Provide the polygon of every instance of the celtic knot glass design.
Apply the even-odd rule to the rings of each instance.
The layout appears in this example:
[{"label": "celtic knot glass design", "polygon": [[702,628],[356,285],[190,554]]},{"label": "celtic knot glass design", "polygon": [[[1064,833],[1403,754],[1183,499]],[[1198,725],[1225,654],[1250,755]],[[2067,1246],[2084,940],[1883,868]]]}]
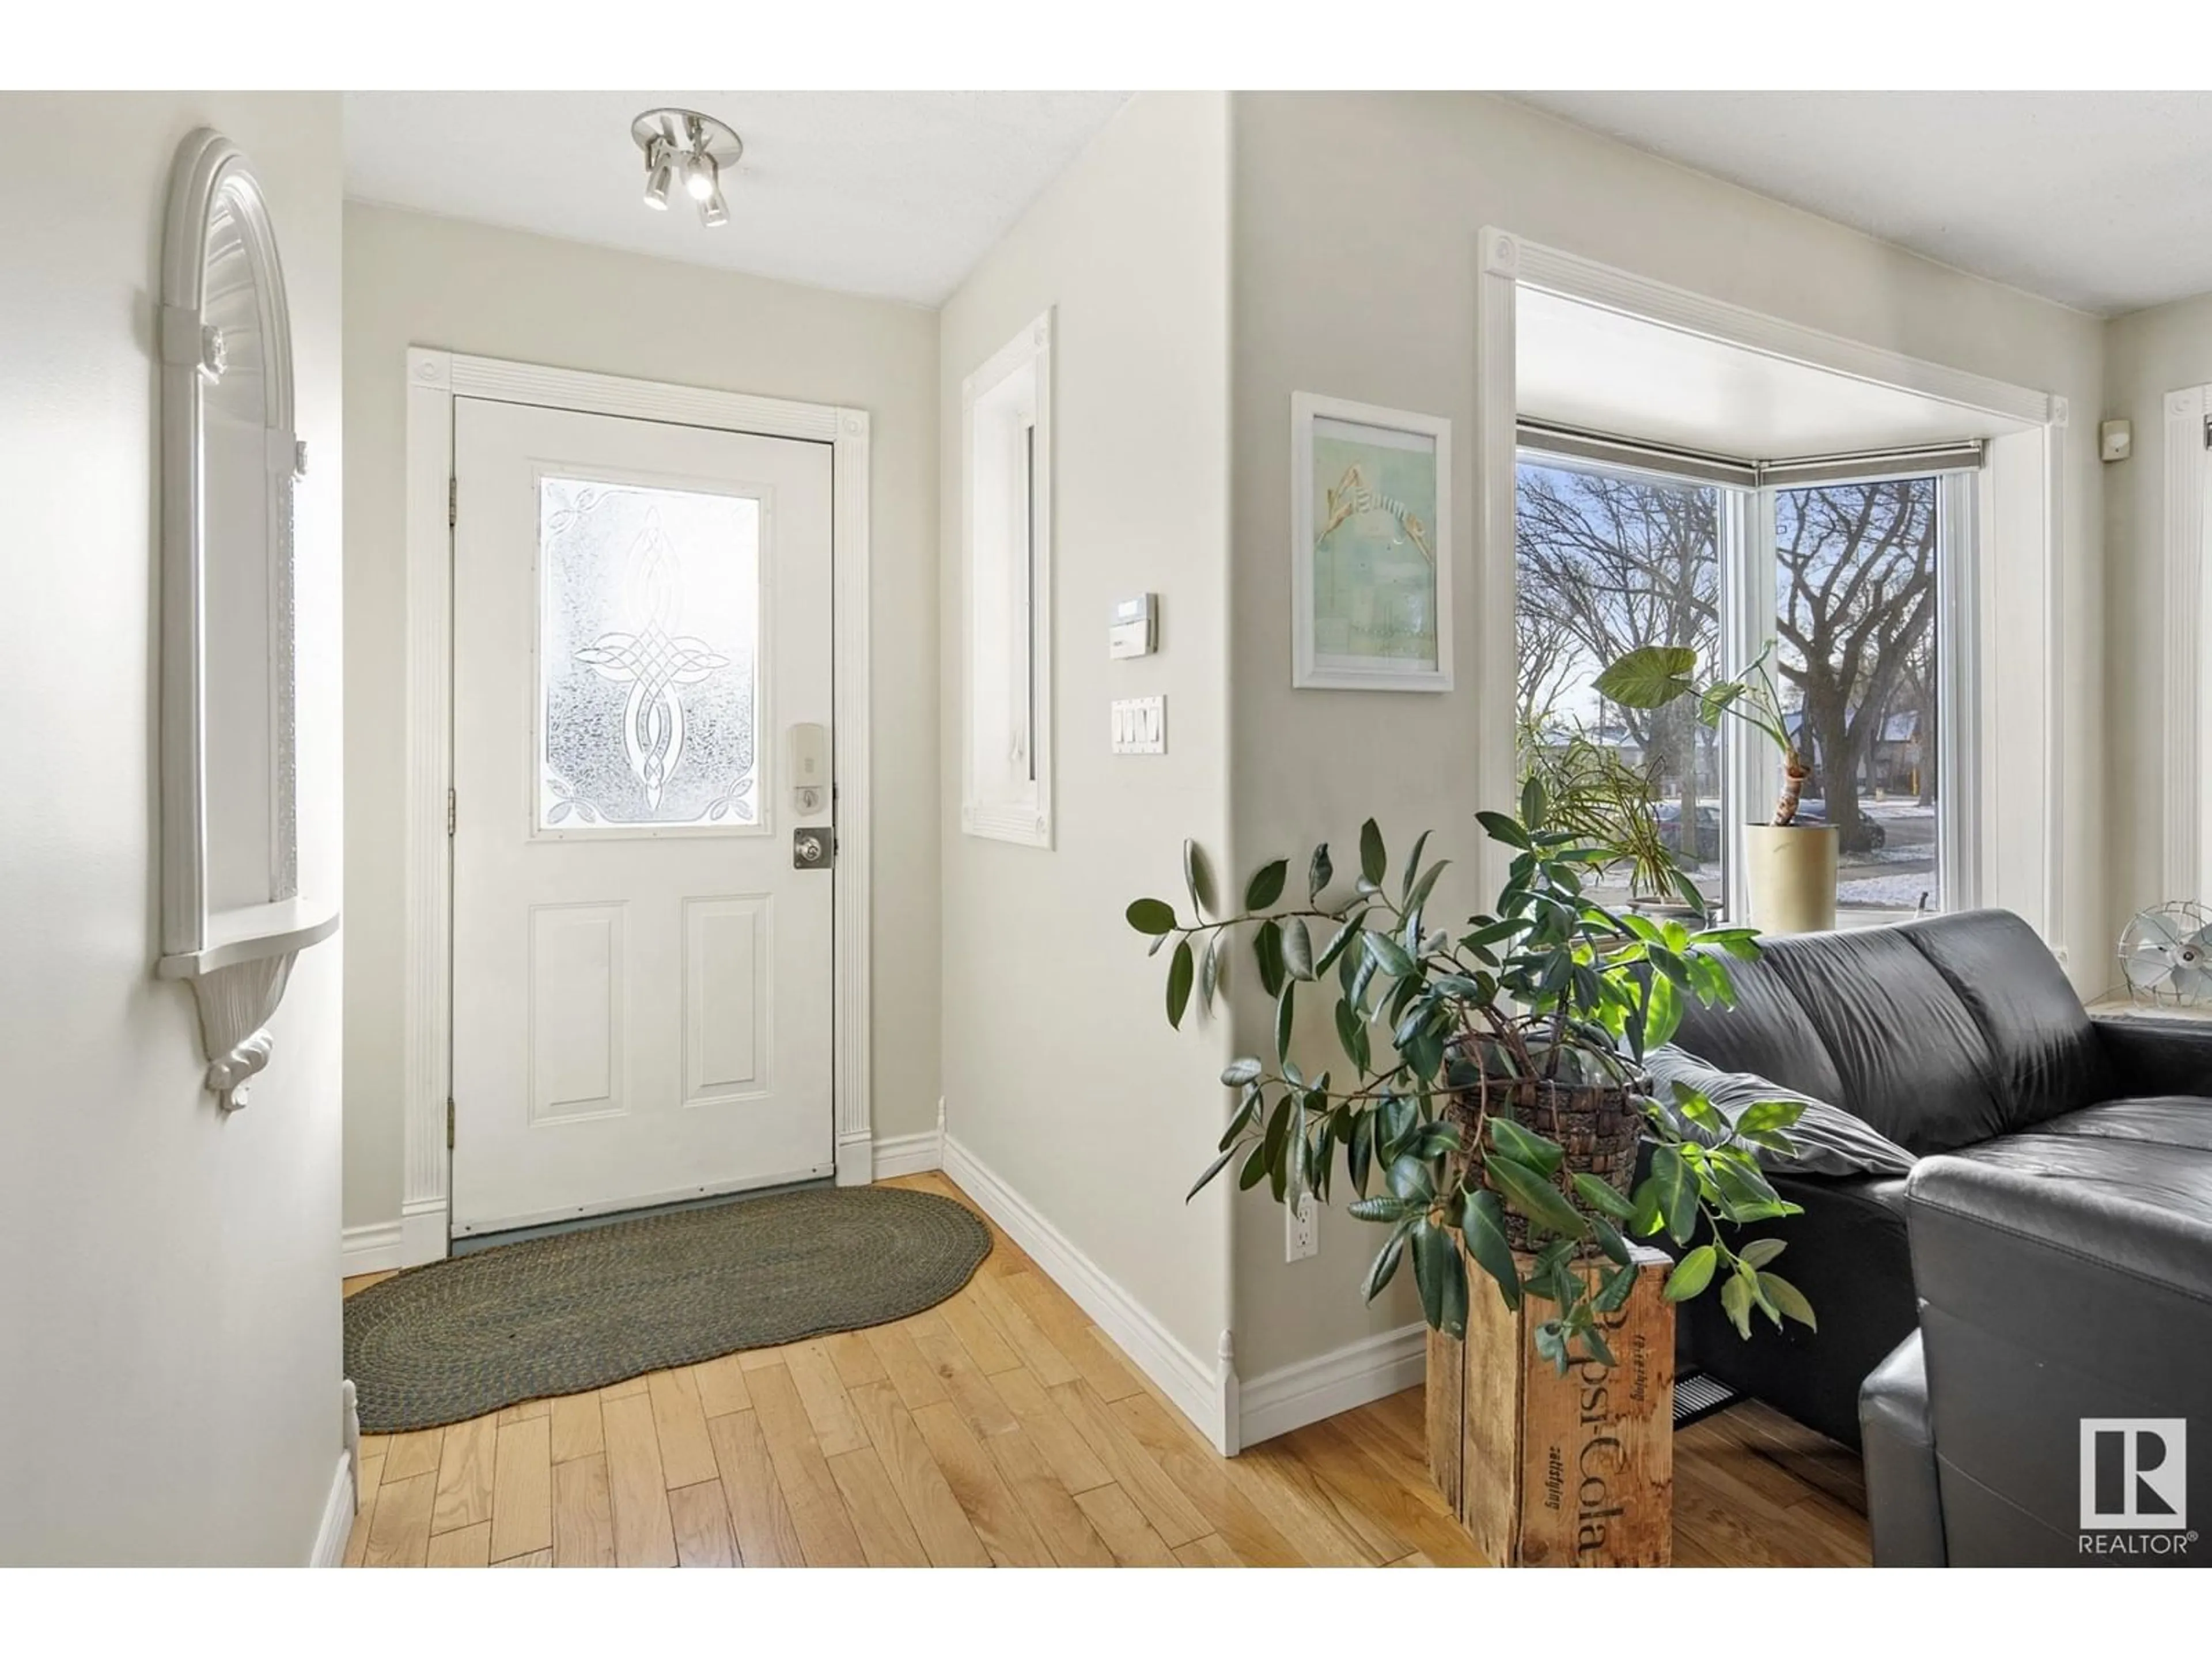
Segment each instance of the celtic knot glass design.
[{"label": "celtic knot glass design", "polygon": [[548,476],[540,484],[539,672],[542,730],[538,823],[548,830],[617,830],[628,826],[742,826],[757,821],[758,799],[759,504],[750,498]]}]

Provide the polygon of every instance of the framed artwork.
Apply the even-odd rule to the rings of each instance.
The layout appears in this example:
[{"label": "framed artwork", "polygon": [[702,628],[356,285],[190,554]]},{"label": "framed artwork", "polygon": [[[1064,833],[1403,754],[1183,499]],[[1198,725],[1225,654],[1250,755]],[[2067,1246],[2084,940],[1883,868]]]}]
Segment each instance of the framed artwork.
[{"label": "framed artwork", "polygon": [[1453,689],[1449,420],[1298,392],[1292,397],[1294,687],[1443,692]]}]

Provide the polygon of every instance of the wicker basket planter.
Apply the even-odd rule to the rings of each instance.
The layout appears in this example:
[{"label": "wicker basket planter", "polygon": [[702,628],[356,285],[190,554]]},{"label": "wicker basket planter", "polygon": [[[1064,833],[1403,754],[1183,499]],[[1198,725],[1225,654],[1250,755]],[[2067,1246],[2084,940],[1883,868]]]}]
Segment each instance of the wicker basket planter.
[{"label": "wicker basket planter", "polygon": [[[1462,1146],[1471,1147],[1486,1095],[1490,1115],[1509,1116],[1525,1127],[1562,1146],[1568,1172],[1592,1174],[1626,1197],[1635,1181],[1649,1079],[1640,1078],[1629,1086],[1605,1087],[1561,1085],[1534,1079],[1495,1079],[1486,1089],[1468,1088],[1454,1092],[1443,1113],[1459,1131]],[[1528,1223],[1518,1212],[1509,1211],[1506,1219],[1507,1237],[1516,1250],[1529,1249]],[[1455,1160],[1455,1174],[1464,1168],[1464,1155]]]}]

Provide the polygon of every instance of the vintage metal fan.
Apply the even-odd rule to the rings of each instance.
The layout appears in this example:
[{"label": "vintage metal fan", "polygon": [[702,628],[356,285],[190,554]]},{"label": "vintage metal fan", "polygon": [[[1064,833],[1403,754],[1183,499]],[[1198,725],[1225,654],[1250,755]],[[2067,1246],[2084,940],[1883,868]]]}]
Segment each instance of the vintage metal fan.
[{"label": "vintage metal fan", "polygon": [[2212,915],[2193,902],[2172,902],[2142,910],[2129,923],[2119,939],[2118,962],[2131,995],[2139,1001],[2191,1006],[2212,1001]]}]

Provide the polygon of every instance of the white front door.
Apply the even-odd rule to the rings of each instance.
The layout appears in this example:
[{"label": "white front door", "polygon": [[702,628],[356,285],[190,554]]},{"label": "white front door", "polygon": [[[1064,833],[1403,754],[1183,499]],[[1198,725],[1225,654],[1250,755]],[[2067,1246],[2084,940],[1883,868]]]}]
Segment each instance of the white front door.
[{"label": "white front door", "polygon": [[830,868],[797,866],[799,842],[826,850],[831,819],[831,451],[829,445],[470,398],[455,399],[453,1231],[468,1234],[826,1175],[833,1171]]}]

